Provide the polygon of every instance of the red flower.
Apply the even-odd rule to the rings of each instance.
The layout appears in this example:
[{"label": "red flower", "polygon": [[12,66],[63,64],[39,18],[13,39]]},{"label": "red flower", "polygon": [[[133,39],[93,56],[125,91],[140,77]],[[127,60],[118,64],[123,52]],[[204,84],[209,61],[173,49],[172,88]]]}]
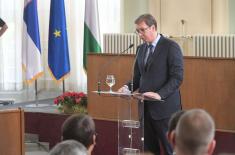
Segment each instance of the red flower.
[{"label": "red flower", "polygon": [[66,104],[71,106],[81,104],[81,105],[86,107],[87,103],[87,98],[86,94],[85,94],[82,92],[65,92],[65,93],[59,96],[54,99],[54,104],[61,106],[66,105]]},{"label": "red flower", "polygon": [[76,98],[75,100],[77,105],[78,104],[81,102],[81,98]]},{"label": "red flower", "polygon": [[54,104],[58,105],[59,103],[58,99],[56,97],[54,100]]}]

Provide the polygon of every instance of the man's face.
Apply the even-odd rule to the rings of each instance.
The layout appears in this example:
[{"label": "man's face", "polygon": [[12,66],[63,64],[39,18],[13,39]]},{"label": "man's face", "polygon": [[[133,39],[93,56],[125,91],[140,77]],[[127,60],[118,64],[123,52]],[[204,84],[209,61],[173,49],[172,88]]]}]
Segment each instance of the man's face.
[{"label": "man's face", "polygon": [[155,37],[155,31],[156,33],[155,28],[155,26],[154,25],[150,26],[148,26],[145,22],[141,22],[141,23],[136,24],[136,32],[143,41],[150,43],[154,41]]}]

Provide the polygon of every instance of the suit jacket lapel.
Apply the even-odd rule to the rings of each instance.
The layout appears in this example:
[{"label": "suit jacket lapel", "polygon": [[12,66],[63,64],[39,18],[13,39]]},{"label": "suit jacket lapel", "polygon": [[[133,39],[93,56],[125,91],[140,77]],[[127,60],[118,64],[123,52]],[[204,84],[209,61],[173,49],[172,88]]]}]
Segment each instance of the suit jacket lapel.
[{"label": "suit jacket lapel", "polygon": [[146,71],[149,70],[149,69],[151,66],[153,62],[154,60],[155,62],[158,56],[161,52],[162,50],[161,51],[162,42],[164,39],[164,38],[162,35],[154,50],[154,54],[153,52],[152,57],[148,62],[147,66]]}]

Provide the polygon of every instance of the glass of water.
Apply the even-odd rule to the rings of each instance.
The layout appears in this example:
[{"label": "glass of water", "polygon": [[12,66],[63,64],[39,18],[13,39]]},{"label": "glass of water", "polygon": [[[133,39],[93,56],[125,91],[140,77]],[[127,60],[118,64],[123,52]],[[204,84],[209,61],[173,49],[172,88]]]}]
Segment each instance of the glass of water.
[{"label": "glass of water", "polygon": [[115,79],[114,75],[107,75],[106,79],[106,83],[110,88],[110,92],[112,92],[112,86],[116,85],[115,84]]}]

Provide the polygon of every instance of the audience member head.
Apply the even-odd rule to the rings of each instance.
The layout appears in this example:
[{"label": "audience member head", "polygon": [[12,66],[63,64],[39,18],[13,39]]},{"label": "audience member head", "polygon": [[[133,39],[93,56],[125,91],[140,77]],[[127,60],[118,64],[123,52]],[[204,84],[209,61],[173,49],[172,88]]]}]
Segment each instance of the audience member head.
[{"label": "audience member head", "polygon": [[174,113],[171,117],[169,121],[168,128],[169,126],[168,131],[169,132],[173,132],[171,131],[175,130],[179,120],[181,117],[185,112],[186,111],[180,110],[182,111],[178,111]]},{"label": "audience member head", "polygon": [[74,140],[65,140],[67,141],[63,141],[57,144],[49,153],[49,155],[86,155],[88,154],[87,151],[86,147],[82,144],[81,143]]},{"label": "audience member head", "polygon": [[210,155],[212,154],[215,147],[215,142],[214,138],[215,130],[215,126],[214,122],[212,118],[205,110],[199,109],[194,109],[187,111],[183,114],[178,123],[176,128],[175,135],[175,150],[177,155],[185,155],[183,154],[192,155]]},{"label": "audience member head", "polygon": [[173,114],[170,119],[168,124],[168,128],[167,137],[169,142],[171,143],[172,147],[174,147],[173,144],[174,144],[173,139],[173,133],[175,130],[179,120],[181,117],[185,112],[186,111],[180,110],[182,111],[178,111]]},{"label": "audience member head", "polygon": [[85,147],[87,147],[89,153],[91,153],[95,145],[96,135],[95,128],[95,124],[93,120],[90,116],[86,115],[72,115],[65,121],[62,127],[62,134],[63,140],[67,140],[72,139],[82,143]]}]

